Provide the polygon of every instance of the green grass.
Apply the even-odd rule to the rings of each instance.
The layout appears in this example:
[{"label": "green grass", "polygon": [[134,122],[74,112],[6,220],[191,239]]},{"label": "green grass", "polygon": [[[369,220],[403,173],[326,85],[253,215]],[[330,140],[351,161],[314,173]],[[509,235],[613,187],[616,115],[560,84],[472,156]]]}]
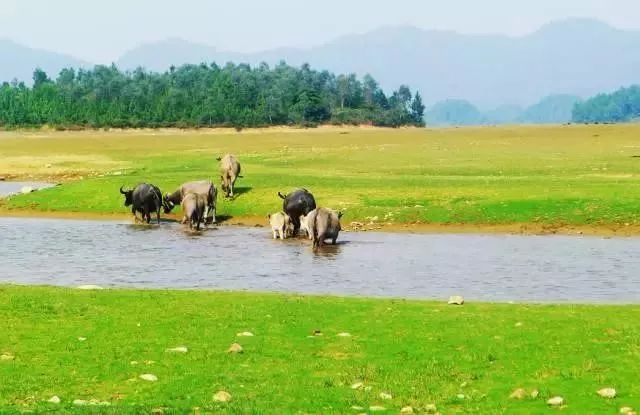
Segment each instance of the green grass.
[{"label": "green grass", "polygon": [[[101,213],[126,212],[117,189],[121,186],[149,180],[168,192],[187,180],[212,178],[219,184],[215,156],[228,152],[236,154],[242,162],[244,177],[237,182],[240,195],[232,202],[220,201],[219,214],[225,216],[262,216],[281,208],[276,192],[304,186],[313,191],[320,205],[345,210],[345,221],[361,221],[377,215],[381,222],[405,223],[409,222],[481,224],[531,223],[584,225],[640,223],[637,206],[640,199],[640,159],[632,157],[640,153],[640,125],[603,125],[599,126],[505,127],[490,128],[373,130],[359,129],[276,130],[237,132],[191,132],[157,131],[54,133],[0,133],[0,174],[41,177],[63,177],[62,186],[29,195],[17,196],[4,203],[4,209]],[[124,172],[121,176],[109,175],[113,171]]]},{"label": "green grass", "polygon": [[[640,307],[471,304],[458,307],[440,303],[383,299],[354,299],[284,295],[177,291],[84,291],[60,288],[0,286],[0,320],[3,324],[0,352],[15,355],[15,360],[0,361],[0,414],[30,410],[39,413],[150,413],[153,408],[165,408],[165,413],[218,413],[241,414],[356,414],[352,406],[384,405],[389,413],[398,413],[400,408],[409,404],[417,410],[434,403],[442,414],[468,413],[491,414],[526,414],[547,412],[546,399],[559,394],[566,399],[565,414],[615,414],[620,406],[640,407],[640,383],[636,382],[640,347]],[[519,401],[507,398],[517,387],[540,390],[539,398]],[[70,403],[75,399],[93,399],[112,403],[108,408],[77,408]],[[595,394],[602,387],[616,387],[619,396],[610,401]],[[212,397],[220,389],[232,394],[230,403],[215,403]],[[225,353],[232,342],[240,342],[245,352],[239,356]],[[188,346],[188,354],[166,353],[167,347]],[[144,373],[156,374],[158,381],[150,384],[137,378]],[[63,399],[59,407],[45,402],[54,394]],[[362,382],[371,390],[351,390],[353,383]],[[252,331],[256,337],[236,337],[236,332]],[[391,393],[393,400],[380,400],[380,392]],[[322,337],[307,337],[316,329],[323,331]],[[339,332],[350,332],[352,338],[337,337]]]}]

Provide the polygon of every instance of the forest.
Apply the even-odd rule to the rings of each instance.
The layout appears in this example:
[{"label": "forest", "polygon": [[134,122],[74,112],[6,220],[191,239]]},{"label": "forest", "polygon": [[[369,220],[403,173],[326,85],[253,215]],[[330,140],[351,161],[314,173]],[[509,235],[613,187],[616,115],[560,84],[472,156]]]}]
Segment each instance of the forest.
[{"label": "forest", "polygon": [[600,122],[628,122],[640,119],[640,86],[636,85],[625,88],[622,88],[610,94],[600,94],[586,101],[576,104],[573,110],[573,121],[581,123]]},{"label": "forest", "polygon": [[16,81],[3,83],[0,87],[0,127],[5,128],[50,126],[58,129],[89,128],[233,127],[238,128],[284,125],[313,126],[321,124],[346,124],[396,127],[408,125],[424,126],[424,106],[419,92],[413,94],[408,86],[401,86],[390,94],[386,94],[374,78],[366,74],[361,80],[354,74],[336,74],[312,69],[307,63],[298,68],[282,62],[271,69],[266,63],[256,66],[229,63],[222,67],[215,64],[186,65],[159,73],[140,68],[133,71],[121,71],[115,66],[96,66],[92,69],[63,69],[54,80],[41,69],[34,70],[32,86]]}]

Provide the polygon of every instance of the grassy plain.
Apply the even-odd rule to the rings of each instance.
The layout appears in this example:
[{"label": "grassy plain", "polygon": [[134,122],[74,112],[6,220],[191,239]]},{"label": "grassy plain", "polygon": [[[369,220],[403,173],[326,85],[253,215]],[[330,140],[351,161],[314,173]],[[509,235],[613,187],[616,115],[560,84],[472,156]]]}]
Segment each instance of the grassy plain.
[{"label": "grassy plain", "polygon": [[0,205],[0,211],[75,212],[90,214],[125,212],[118,187],[148,180],[167,192],[186,180],[212,178],[219,185],[215,156],[231,151],[241,159],[244,177],[237,182],[239,194],[233,202],[220,200],[219,214],[226,217],[261,217],[281,207],[276,191],[287,191],[296,187],[306,187],[314,193],[320,205],[346,211],[345,221],[370,222],[374,216],[380,224],[428,223],[432,224],[491,225],[520,224],[542,227],[585,226],[640,229],[640,157],[640,125],[593,125],[589,126],[518,126],[447,129],[413,129],[321,128],[308,130],[278,129],[235,131],[182,131],[10,132],[0,133],[0,176],[50,179],[63,182],[60,187],[13,198]]},{"label": "grassy plain", "polygon": [[[640,307],[495,304],[470,304],[460,307],[431,302],[212,292],[107,290],[87,291],[61,288],[0,286],[0,320],[4,323],[0,339],[0,353],[14,358],[0,361],[0,413],[149,413],[160,407],[167,414],[203,413],[257,414],[358,414],[375,405],[387,408],[383,413],[396,413],[407,404],[422,414],[430,403],[436,405],[440,413],[521,414],[556,412],[545,405],[549,397],[559,395],[566,400],[565,414],[615,414],[622,405],[640,408],[640,384],[636,378],[640,353]],[[515,388],[540,391],[538,398],[508,399]],[[109,407],[74,407],[71,402],[76,399],[110,402]],[[618,398],[602,399],[595,392],[604,387],[616,387]],[[233,395],[229,403],[214,402],[212,395],[221,389]],[[233,355],[226,352],[233,341],[242,344],[245,353]],[[158,377],[157,383],[142,381],[138,375],[150,373]],[[165,352],[177,346],[187,346],[187,354]],[[58,406],[45,402],[56,394],[62,401]],[[255,337],[236,337],[237,332],[251,331]],[[380,398],[382,392],[392,395],[390,400]],[[338,337],[340,332],[349,332],[352,337]],[[317,329],[324,335],[308,337]],[[360,382],[364,385],[357,390],[350,386]]]}]

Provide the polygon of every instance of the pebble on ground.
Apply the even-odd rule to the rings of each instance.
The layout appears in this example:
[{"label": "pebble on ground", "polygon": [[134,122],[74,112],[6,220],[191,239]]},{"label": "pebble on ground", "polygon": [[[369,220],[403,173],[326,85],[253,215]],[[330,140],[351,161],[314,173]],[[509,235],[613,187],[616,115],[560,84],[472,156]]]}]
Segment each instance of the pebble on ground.
[{"label": "pebble on ground", "polygon": [[597,391],[598,395],[604,398],[609,399],[615,398],[617,394],[615,389],[613,388],[604,388]]},{"label": "pebble on ground", "polygon": [[221,402],[226,402],[230,401],[232,397],[231,394],[225,391],[218,391],[213,397],[214,401]]},{"label": "pebble on ground", "polygon": [[448,301],[448,304],[453,305],[463,305],[464,303],[464,298],[461,296],[451,296]]},{"label": "pebble on ground", "polygon": [[243,353],[243,349],[241,345],[237,343],[233,343],[229,348],[227,351],[229,353]]},{"label": "pebble on ground", "polygon": [[555,396],[557,397],[553,397],[546,401],[549,406],[560,406],[564,405],[564,398],[559,396]]},{"label": "pebble on ground", "polygon": [[166,350],[167,352],[174,353],[186,353],[188,352],[188,348],[184,346],[179,346],[177,347],[171,348]]}]

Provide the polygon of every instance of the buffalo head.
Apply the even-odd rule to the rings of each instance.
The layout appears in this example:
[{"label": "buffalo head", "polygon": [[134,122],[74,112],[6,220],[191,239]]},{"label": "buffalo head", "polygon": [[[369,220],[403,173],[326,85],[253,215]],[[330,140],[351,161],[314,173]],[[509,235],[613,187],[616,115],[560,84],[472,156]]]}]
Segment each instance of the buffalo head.
[{"label": "buffalo head", "polygon": [[174,202],[170,200],[170,196],[169,193],[166,193],[163,198],[162,202],[165,214],[169,214],[173,209],[175,207],[175,203]]},{"label": "buffalo head", "polygon": [[133,204],[133,190],[123,190],[123,186],[121,186],[120,191],[121,194],[125,196],[125,201],[124,206],[128,207],[129,206]]}]

